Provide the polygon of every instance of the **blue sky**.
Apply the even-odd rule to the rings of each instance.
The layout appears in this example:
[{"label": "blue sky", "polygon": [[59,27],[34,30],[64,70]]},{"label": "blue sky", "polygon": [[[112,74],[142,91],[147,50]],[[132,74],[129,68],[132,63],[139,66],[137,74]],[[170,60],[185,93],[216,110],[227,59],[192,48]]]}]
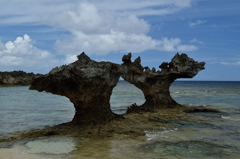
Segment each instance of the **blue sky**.
[{"label": "blue sky", "polygon": [[133,60],[139,56],[141,56],[143,66],[155,67],[156,69],[164,61],[169,62],[176,53],[186,53],[190,57],[198,61],[206,61],[206,69],[202,71],[195,77],[190,80],[221,80],[240,81],[240,0],[121,0],[40,0],[9,0],[0,2],[0,71],[25,70],[23,71],[38,73],[47,73],[54,67],[70,63],[75,61],[77,55],[84,51],[88,55],[94,60],[101,61],[109,61],[117,63],[121,63],[121,57],[131,51],[133,55]]}]

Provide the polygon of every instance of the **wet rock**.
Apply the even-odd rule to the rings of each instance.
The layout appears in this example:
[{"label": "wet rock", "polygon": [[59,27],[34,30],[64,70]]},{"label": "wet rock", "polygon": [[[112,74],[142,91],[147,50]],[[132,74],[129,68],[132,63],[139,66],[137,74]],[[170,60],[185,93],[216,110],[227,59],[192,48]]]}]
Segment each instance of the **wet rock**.
[{"label": "wet rock", "polygon": [[68,97],[70,101],[74,104],[75,110],[75,115],[72,121],[72,123],[79,125],[86,125],[93,124],[93,125],[105,123],[117,117],[110,109],[110,97],[112,93],[112,89],[116,86],[119,80],[120,76],[119,72],[121,66],[110,62],[98,62],[91,60],[84,52],[78,56],[78,60],[73,63],[52,69],[48,74],[40,76],[34,78],[31,84],[30,89],[41,91],[51,92],[51,93]]},{"label": "wet rock", "polygon": [[134,85],[143,91],[146,101],[143,105],[139,107],[135,106],[129,108],[127,112],[136,112],[138,109],[144,111],[152,111],[156,108],[172,108],[180,106],[177,102],[174,101],[170,95],[169,89],[171,84],[178,78],[191,78],[195,76],[198,72],[204,69],[205,62],[200,62],[195,61],[191,58],[190,58],[185,54],[181,54],[181,55],[177,53],[170,62],[164,62],[158,67],[162,70],[156,72],[155,68],[152,69],[152,71],[147,67],[142,67],[140,63],[141,61],[139,56],[135,61],[136,62],[131,62],[131,53],[127,54],[129,55],[124,55],[123,60],[122,58],[123,63],[122,65],[127,72],[127,73],[121,75],[125,80]]}]

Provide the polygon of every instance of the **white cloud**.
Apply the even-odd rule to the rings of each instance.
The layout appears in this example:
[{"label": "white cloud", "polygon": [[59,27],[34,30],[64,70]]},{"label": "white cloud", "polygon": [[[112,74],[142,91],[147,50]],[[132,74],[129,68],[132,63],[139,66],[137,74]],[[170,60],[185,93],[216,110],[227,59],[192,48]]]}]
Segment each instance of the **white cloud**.
[{"label": "white cloud", "polygon": [[220,64],[225,65],[240,65],[240,61],[237,61],[233,62],[220,62]]},{"label": "white cloud", "polygon": [[198,20],[195,22],[190,22],[189,25],[190,27],[194,27],[194,26],[202,24],[207,22],[207,20]]},{"label": "white cloud", "polygon": [[[34,0],[2,0],[0,2],[0,6],[2,6],[0,14],[1,19],[0,24],[13,24],[34,22],[35,23],[42,23],[42,20],[46,19],[50,14],[55,14],[71,10],[80,2],[88,2],[85,0],[71,0],[73,1],[65,0],[42,0],[38,1]],[[116,16],[131,15],[141,16],[148,15],[161,15],[172,14],[177,12],[185,8],[190,7],[193,0],[147,0],[149,1],[143,0],[120,0],[122,1],[116,0],[88,0],[89,3],[94,4],[97,8],[103,12],[116,15]]]},{"label": "white cloud", "polygon": [[160,40],[155,40],[150,37],[144,34],[127,34],[123,32],[116,32],[112,30],[110,34],[92,35],[87,35],[81,32],[77,32],[72,36],[62,41],[57,41],[55,45],[58,53],[63,54],[67,53],[70,54],[78,54],[84,51],[89,54],[105,55],[112,52],[130,52],[134,53],[141,52],[146,50],[153,49],[163,51],[189,51],[196,50],[198,47],[191,45],[181,45],[181,42],[179,38],[173,38],[169,39],[167,38],[163,38]]},{"label": "white cloud", "polygon": [[240,58],[237,57],[233,57],[235,58],[224,58],[228,60],[229,61],[224,61],[218,60],[220,61],[216,61],[208,62],[214,64],[219,64],[227,66],[240,66],[240,61],[238,59]]},{"label": "white cloud", "polygon": [[72,32],[80,31],[81,32],[88,34],[104,34],[109,33],[114,27],[114,30],[118,31],[122,31],[130,33],[144,33],[148,32],[149,28],[149,24],[145,21],[142,19],[137,18],[135,15],[131,15],[122,17],[116,17],[110,14],[105,13],[101,13],[93,4],[87,3],[80,3],[79,5],[72,10],[49,16],[48,23],[55,26],[59,26],[63,28]]},{"label": "white cloud", "polygon": [[96,1],[92,0],[91,2],[95,4],[99,9],[109,12],[113,11],[115,15],[116,14],[125,15],[133,14],[137,16],[152,15],[157,15],[164,16],[162,15],[172,14],[183,9],[191,6],[192,0],[147,0],[149,1],[143,0],[125,0],[117,1],[119,0],[114,0]]},{"label": "white cloud", "polygon": [[196,50],[199,48],[193,45],[178,45],[175,51],[183,52]]},{"label": "white cloud", "polygon": [[43,19],[44,19],[50,14],[61,12],[67,9],[69,9],[75,4],[72,2],[68,2],[68,0],[50,0],[52,1],[46,0],[37,1],[35,0],[10,0],[6,1],[0,1],[0,6],[2,6],[2,8],[0,14],[1,19],[0,24],[7,24],[36,23],[41,23]]},{"label": "white cloud", "polygon": [[[101,12],[96,6],[87,2],[79,4],[74,10],[68,11],[58,14],[50,16],[49,19],[50,24],[54,26],[59,26],[71,32],[69,36],[63,40],[58,40],[55,44],[56,51],[60,54],[65,54],[67,53],[71,55],[78,53],[85,52],[89,54],[105,55],[112,52],[141,52],[150,49],[154,49],[162,51],[189,51],[196,50],[197,47],[190,45],[182,45],[180,38],[163,38],[159,40],[152,39],[151,37],[147,35],[150,25],[143,19],[141,19],[134,15],[130,15],[117,17],[113,14],[106,14],[105,12]],[[71,56],[67,57],[70,58]]]},{"label": "white cloud", "polygon": [[189,42],[194,43],[204,44],[204,42],[200,41],[199,41],[195,38]]},{"label": "white cloud", "polygon": [[[161,37],[154,39],[148,35],[150,28],[150,24],[140,16],[156,15],[161,16],[169,14],[173,14],[181,10],[191,6],[192,0],[132,0],[81,0],[75,0],[71,1],[65,0],[43,0],[39,1],[25,0],[10,0],[6,1],[0,1],[0,6],[4,6],[0,13],[0,24],[12,24],[33,23],[49,25],[54,27],[58,27],[70,32],[64,39],[56,40],[55,47],[57,54],[65,55],[65,63],[69,63],[76,60],[76,55],[84,51],[88,54],[106,55],[110,53],[125,52],[140,52],[151,49],[163,51],[189,51],[196,50],[198,47],[191,45],[182,45],[180,38],[173,38]],[[38,65],[38,69],[45,68],[56,65],[60,63],[50,52],[36,48],[33,44],[29,36],[25,35],[24,37],[19,37],[14,41],[10,41],[3,45],[0,44],[0,65],[7,67],[8,66],[30,67]],[[45,61],[45,65],[41,65],[41,60]]]},{"label": "white cloud", "polygon": [[0,47],[0,66],[10,70],[14,69],[15,70],[32,70],[34,66],[36,72],[37,71],[40,72],[48,70],[49,70],[49,66],[50,68],[60,64],[60,61],[56,60],[54,56],[49,52],[44,50],[39,49],[32,44],[32,39],[26,34],[22,37],[17,37],[15,41],[10,41],[5,44],[4,47]]},{"label": "white cloud", "polygon": [[68,64],[73,62],[77,60],[77,55],[80,55],[78,54],[74,54],[72,55],[66,55],[66,59],[64,61],[65,64]]}]

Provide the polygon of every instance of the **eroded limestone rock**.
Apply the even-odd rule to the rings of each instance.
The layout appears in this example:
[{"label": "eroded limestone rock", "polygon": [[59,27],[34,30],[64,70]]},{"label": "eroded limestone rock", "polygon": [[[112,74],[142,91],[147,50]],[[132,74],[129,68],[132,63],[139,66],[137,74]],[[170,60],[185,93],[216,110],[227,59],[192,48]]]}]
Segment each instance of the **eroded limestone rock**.
[{"label": "eroded limestone rock", "polygon": [[145,97],[146,101],[143,105],[139,107],[134,105],[128,109],[128,112],[134,112],[143,110],[147,110],[151,111],[157,108],[171,108],[175,107],[180,106],[176,101],[171,98],[169,89],[171,84],[178,78],[191,78],[195,76],[198,72],[204,69],[205,62],[199,63],[190,58],[185,54],[181,54],[181,55],[177,53],[170,62],[164,62],[158,67],[162,70],[156,72],[156,70],[154,67],[152,70],[147,67],[142,67],[140,63],[141,63],[140,56],[133,62],[131,62],[131,53],[127,54],[129,55],[124,55],[122,61],[124,62],[122,65],[127,72],[128,73],[122,74],[123,78],[130,83],[135,85],[137,87],[142,90]]},{"label": "eroded limestone rock", "polygon": [[48,74],[36,76],[31,83],[30,89],[34,89],[40,91],[44,91],[68,97],[74,105],[76,111],[72,123],[77,125],[104,124],[118,116],[112,112],[110,108],[110,97],[112,93],[112,89],[117,85],[120,75],[127,81],[142,90],[145,96],[146,102],[141,106],[133,106],[128,109],[128,112],[148,111],[152,111],[158,108],[171,108],[181,106],[176,102],[174,101],[170,95],[169,88],[172,82],[178,78],[193,78],[200,70],[204,69],[205,62],[199,63],[190,58],[185,54],[176,54],[173,58],[170,63],[164,62],[160,65],[161,71],[156,71],[155,67],[152,70],[147,67],[142,67],[140,56],[133,63],[131,60],[131,53],[123,56],[122,60],[124,63],[120,65],[109,62],[98,62],[91,60],[84,52],[78,56],[78,60],[73,63],[52,69]]},{"label": "eroded limestone rock", "polygon": [[78,56],[78,60],[73,63],[52,69],[48,74],[40,76],[34,79],[29,89],[34,89],[40,91],[44,91],[68,97],[74,105],[76,111],[72,123],[80,125],[96,124],[100,124],[105,123],[109,121],[117,116],[111,111],[110,106],[110,97],[112,93],[112,89],[116,86],[119,80],[120,75],[119,70],[120,65],[108,62],[98,62],[91,60],[84,52]]}]

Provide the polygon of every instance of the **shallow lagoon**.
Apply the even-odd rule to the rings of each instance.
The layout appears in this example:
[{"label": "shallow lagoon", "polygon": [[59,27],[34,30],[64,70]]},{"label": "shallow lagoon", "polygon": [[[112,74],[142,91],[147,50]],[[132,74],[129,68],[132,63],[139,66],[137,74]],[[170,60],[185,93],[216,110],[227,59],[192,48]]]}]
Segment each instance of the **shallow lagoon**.
[{"label": "shallow lagoon", "polygon": [[[159,128],[159,131],[145,131],[146,136],[132,137],[125,135],[116,135],[105,138],[101,137],[83,138],[68,136],[57,136],[29,139],[10,144],[1,142],[0,156],[6,158],[104,158],[199,158],[238,158],[240,155],[240,134],[239,136],[240,127],[239,123],[240,117],[240,82],[186,82],[180,81],[174,83],[171,87],[171,95],[179,103],[189,106],[203,105],[207,107],[220,109],[226,113],[192,113],[199,120],[193,121],[168,121],[166,124],[172,125],[172,128]],[[46,93],[28,90],[28,87],[0,87],[0,94],[1,108],[0,133],[1,137],[7,137],[19,131],[41,128],[70,121],[74,114],[74,108],[67,98]],[[126,112],[126,107],[134,103],[141,104],[144,100],[141,92],[133,86],[125,82],[121,82],[114,88],[111,100],[112,110],[120,114]]]}]

